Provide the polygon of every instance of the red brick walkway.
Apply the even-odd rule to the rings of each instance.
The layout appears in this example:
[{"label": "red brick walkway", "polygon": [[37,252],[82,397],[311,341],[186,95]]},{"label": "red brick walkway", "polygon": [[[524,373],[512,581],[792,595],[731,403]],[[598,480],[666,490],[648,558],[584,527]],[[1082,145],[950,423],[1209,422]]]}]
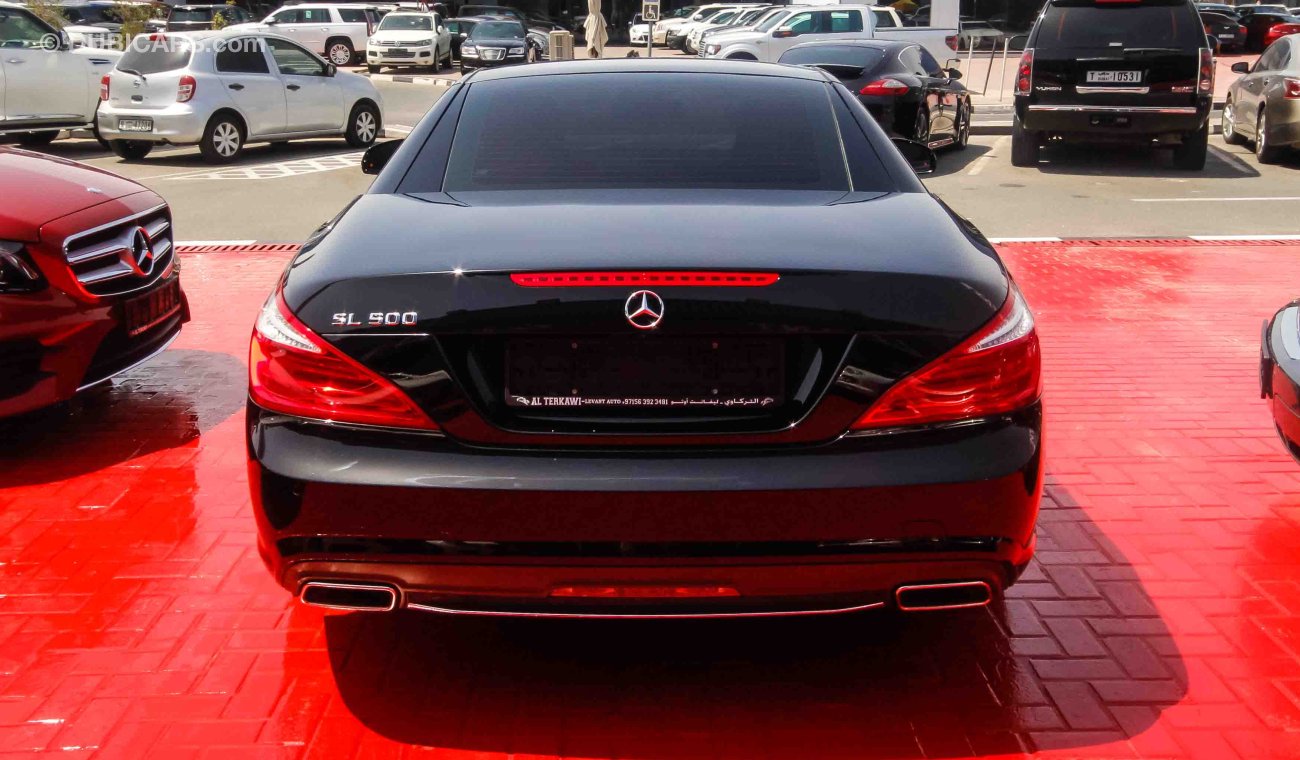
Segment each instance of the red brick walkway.
[{"label": "red brick walkway", "polygon": [[1040,530],[1039,559],[1002,608],[953,614],[744,623],[497,623],[415,616],[328,616],[294,605],[265,575],[256,557],[243,473],[243,355],[253,316],[284,262],[284,254],[190,254],[183,262],[196,320],[162,358],[66,413],[49,413],[0,432],[0,756],[29,757],[33,750],[94,757],[470,757],[861,758],[994,756],[1038,750],[1062,757],[1300,757],[1300,469],[1284,454],[1255,388],[1259,321],[1296,295],[1299,246],[1120,247],[1087,245],[1018,245],[1005,254],[1039,317],[1047,365],[1049,481]]}]

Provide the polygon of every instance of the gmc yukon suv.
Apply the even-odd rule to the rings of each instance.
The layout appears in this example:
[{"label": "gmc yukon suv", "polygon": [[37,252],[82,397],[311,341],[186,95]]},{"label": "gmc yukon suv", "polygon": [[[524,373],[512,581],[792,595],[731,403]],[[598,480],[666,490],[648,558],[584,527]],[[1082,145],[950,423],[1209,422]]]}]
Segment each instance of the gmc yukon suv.
[{"label": "gmc yukon suv", "polygon": [[1176,168],[1199,171],[1205,164],[1215,65],[1203,26],[1192,0],[1050,0],[1033,28],[1016,76],[1011,162],[1018,167],[1037,164],[1041,145],[1049,138],[1074,142],[1124,142],[1171,147]]}]

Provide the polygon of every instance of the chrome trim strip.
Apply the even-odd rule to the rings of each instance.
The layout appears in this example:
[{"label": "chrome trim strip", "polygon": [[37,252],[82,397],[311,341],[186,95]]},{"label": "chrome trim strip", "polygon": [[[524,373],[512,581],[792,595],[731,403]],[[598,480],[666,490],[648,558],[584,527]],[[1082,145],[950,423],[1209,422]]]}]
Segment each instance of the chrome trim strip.
[{"label": "chrome trim strip", "polygon": [[92,285],[130,275],[134,272],[132,269],[119,261],[117,267],[108,267],[80,277],[77,279],[84,285]]},{"label": "chrome trim strip", "polygon": [[[308,581],[302,584],[298,596],[300,603],[309,606],[330,609],[356,611],[388,612],[394,610],[398,607],[400,598],[400,591],[394,587],[380,584],[341,583],[337,582]],[[367,607],[362,607],[347,605],[323,604],[303,601],[303,597],[309,587],[369,591],[373,592],[380,591],[387,593],[389,597],[389,606],[385,608]]]},{"label": "chrome trim strip", "polygon": [[1000,415],[991,417],[985,417],[924,425],[902,426],[872,429],[851,430],[845,434],[843,438],[854,438],[873,437],[909,433],[956,429],[986,424],[1005,416]]},{"label": "chrome trim strip", "polygon": [[66,257],[70,243],[82,238],[122,224],[154,214],[169,207],[165,202],[143,212],[127,216],[105,224],[73,234],[63,240],[63,250]]},{"label": "chrome trim strip", "polygon": [[[987,606],[991,603],[993,595],[992,587],[985,581],[965,581],[959,582],[908,585],[900,586],[895,592],[895,603],[900,611],[933,611],[981,607]],[[903,592],[908,591],[939,589],[967,588],[970,587],[982,587],[988,596],[981,602],[975,602],[959,604],[924,606],[906,606],[902,603],[901,596]]]},{"label": "chrome trim strip", "polygon": [[1149,86],[1076,86],[1075,91],[1080,94],[1102,94],[1111,93],[1134,94],[1148,94],[1150,90]]},{"label": "chrome trim strip", "polygon": [[179,329],[170,337],[155,351],[128,366],[116,371],[105,377],[81,386],[76,389],[77,393],[93,387],[100,385],[145,363],[156,357],[168,348],[180,334]]},{"label": "chrome trim strip", "polygon": [[128,249],[118,241],[115,241],[98,248],[92,249],[73,255],[67,255],[67,263],[75,265],[110,255],[120,255],[121,252]]},{"label": "chrome trim strip", "polygon": [[413,610],[463,616],[505,617],[547,619],[616,619],[633,620],[666,619],[710,619],[794,617],[840,614],[883,608],[886,602],[878,602],[843,608],[755,612],[682,613],[678,614],[667,613],[657,614],[644,613],[628,614],[539,612],[535,611],[517,612],[489,610],[466,610],[433,606],[408,602],[404,608]]},{"label": "chrome trim strip", "polygon": [[423,337],[429,337],[429,333],[425,332],[385,333],[357,332],[351,333],[319,333],[323,337]]},{"label": "chrome trim strip", "polygon": [[1028,111],[1065,112],[1134,113],[1185,114],[1196,114],[1199,110],[1195,107],[1126,106],[1101,106],[1029,105]]}]

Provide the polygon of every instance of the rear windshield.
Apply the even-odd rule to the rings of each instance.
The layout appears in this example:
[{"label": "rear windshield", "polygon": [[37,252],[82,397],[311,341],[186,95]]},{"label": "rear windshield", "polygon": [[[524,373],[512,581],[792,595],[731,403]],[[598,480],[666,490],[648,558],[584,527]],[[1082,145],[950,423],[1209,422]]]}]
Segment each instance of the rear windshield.
[{"label": "rear windshield", "polygon": [[143,35],[133,39],[117,65],[117,70],[146,75],[185,68],[188,64],[191,56],[192,48],[188,40],[178,36],[165,37],[159,36],[154,39]]},{"label": "rear windshield", "polygon": [[169,17],[169,21],[182,22],[202,22],[211,20],[213,12],[211,8],[174,8]]},{"label": "rear windshield", "polygon": [[[713,74],[590,74],[540,78],[528,77],[472,84],[457,125],[443,188],[446,192],[551,189],[700,189],[849,190],[846,164],[827,84],[808,80]],[[519,140],[520,124],[528,124],[529,140]]]},{"label": "rear windshield", "polygon": [[885,59],[885,52],[877,48],[858,46],[819,46],[790,49],[780,57],[780,62],[785,64],[806,65],[819,65],[849,68],[859,68],[869,72]]},{"label": "rear windshield", "polygon": [[1194,50],[1206,46],[1204,27],[1197,14],[1189,4],[1124,4],[1099,5],[1048,5],[1038,25],[1036,38],[1033,43],[1034,49],[1063,51],[1132,48],[1176,48],[1182,50]]}]

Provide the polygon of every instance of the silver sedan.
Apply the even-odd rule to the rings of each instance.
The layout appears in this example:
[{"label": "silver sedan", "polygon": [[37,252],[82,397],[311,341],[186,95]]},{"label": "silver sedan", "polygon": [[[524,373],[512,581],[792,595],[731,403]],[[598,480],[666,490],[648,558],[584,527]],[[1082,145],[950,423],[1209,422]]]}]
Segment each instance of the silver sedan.
[{"label": "silver sedan", "polygon": [[1230,86],[1222,116],[1221,128],[1224,141],[1231,145],[1253,140],[1257,158],[1262,163],[1273,163],[1280,160],[1284,151],[1300,147],[1300,34],[1283,37],[1268,47],[1253,66],[1245,62],[1234,63],[1232,71],[1244,74]]},{"label": "silver sedan", "polygon": [[198,145],[205,160],[214,163],[230,162],[251,142],[281,142],[301,138],[343,136],[352,147],[368,147],[382,134],[382,98],[368,78],[340,70],[292,40],[272,34],[229,31],[142,35],[133,40],[113,71],[102,79],[98,123],[100,133],[119,157],[129,160],[143,159],[156,144]]}]

